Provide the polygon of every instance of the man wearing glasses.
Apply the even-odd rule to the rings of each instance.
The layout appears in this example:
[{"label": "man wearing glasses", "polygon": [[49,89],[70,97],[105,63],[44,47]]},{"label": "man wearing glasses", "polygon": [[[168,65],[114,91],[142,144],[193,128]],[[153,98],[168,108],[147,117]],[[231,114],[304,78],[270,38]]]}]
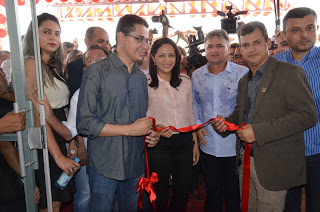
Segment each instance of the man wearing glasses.
[{"label": "man wearing glasses", "polygon": [[119,21],[116,30],[116,37],[117,51],[113,52],[110,57],[100,61],[90,66],[84,74],[80,89],[77,113],[77,129],[79,133],[88,136],[87,165],[91,193],[90,204],[90,211],[112,211],[115,209],[129,212],[138,210],[138,194],[136,191],[136,186],[139,178],[145,176],[144,137],[145,135],[145,141],[149,147],[154,147],[157,143],[160,135],[153,130],[151,119],[146,118],[147,104],[148,103],[147,82],[145,75],[139,70],[136,61],[142,60],[150,43],[148,37],[148,25],[146,21],[140,17],[135,15],[124,15]]}]

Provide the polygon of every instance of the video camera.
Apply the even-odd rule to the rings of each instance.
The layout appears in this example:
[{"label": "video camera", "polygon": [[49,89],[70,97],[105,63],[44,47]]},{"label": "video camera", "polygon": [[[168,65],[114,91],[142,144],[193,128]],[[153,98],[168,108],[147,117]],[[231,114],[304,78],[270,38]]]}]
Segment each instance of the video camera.
[{"label": "video camera", "polygon": [[202,29],[201,25],[200,27],[193,27],[197,32],[198,36],[198,40],[197,40],[195,35],[190,35],[188,38],[189,45],[185,48],[189,48],[189,52],[188,50],[189,55],[187,59],[188,63],[187,71],[188,70],[190,70],[194,68],[196,69],[204,65],[207,61],[205,57],[203,57],[201,53],[205,51],[204,49],[199,50],[198,45],[205,43],[204,42],[204,34],[202,30]]},{"label": "video camera", "polygon": [[198,45],[203,44],[204,42],[204,36],[201,25],[200,27],[192,27],[196,30],[197,30],[198,37],[199,39],[197,40],[195,35],[190,35],[188,38],[189,45],[185,48],[189,48],[189,55],[194,55],[192,54],[202,51],[203,53],[204,49],[203,51],[198,49]]},{"label": "video camera", "polygon": [[158,30],[155,28],[153,29],[152,30],[152,34],[158,34]]},{"label": "video camera", "polygon": [[225,13],[221,11],[217,11],[217,14],[225,18],[221,19],[221,28],[225,30],[226,32],[230,34],[235,33],[237,32],[238,24],[238,20],[241,18],[237,15],[247,14],[249,12],[247,11],[239,11],[235,13],[232,13],[232,6],[226,6],[226,8],[228,11],[229,12]]}]

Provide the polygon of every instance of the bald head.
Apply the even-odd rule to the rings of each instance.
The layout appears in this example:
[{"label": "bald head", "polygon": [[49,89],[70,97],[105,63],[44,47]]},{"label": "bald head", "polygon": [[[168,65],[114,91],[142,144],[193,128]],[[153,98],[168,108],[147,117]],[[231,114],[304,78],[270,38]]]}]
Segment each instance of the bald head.
[{"label": "bald head", "polygon": [[109,38],[108,34],[103,28],[97,27],[91,27],[86,31],[85,40],[84,40],[87,47],[88,49],[90,46],[94,46],[96,45],[101,47],[105,49],[109,52],[110,52]]}]

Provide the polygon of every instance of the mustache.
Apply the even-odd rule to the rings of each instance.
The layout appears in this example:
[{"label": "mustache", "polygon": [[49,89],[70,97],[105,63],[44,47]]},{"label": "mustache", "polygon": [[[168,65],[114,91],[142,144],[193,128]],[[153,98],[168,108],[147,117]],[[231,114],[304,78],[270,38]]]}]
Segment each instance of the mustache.
[{"label": "mustache", "polygon": [[298,41],[300,42],[312,42],[308,39],[304,38],[300,40]]}]

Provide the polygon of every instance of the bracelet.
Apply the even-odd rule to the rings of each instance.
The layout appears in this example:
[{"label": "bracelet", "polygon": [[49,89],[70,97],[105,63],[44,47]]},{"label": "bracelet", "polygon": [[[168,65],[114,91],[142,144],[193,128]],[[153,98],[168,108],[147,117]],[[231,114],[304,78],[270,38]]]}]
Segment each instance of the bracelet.
[{"label": "bracelet", "polygon": [[198,141],[193,141],[193,144],[198,144]]}]

